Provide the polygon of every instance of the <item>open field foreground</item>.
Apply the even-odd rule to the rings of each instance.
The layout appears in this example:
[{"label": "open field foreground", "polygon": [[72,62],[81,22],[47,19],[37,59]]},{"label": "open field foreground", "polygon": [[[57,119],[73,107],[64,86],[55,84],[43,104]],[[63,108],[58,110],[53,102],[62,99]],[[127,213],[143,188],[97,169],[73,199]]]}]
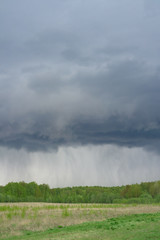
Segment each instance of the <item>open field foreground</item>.
[{"label": "open field foreground", "polygon": [[82,240],[126,240],[148,240],[146,239],[155,240],[160,240],[160,228],[159,230],[160,222],[160,212],[155,214],[144,214],[128,215],[122,216],[115,218],[111,218],[104,221],[98,222],[93,222],[83,223],[79,225],[74,225],[66,227],[59,226],[59,227],[51,229],[41,232],[35,232],[27,231],[21,236],[16,236],[8,238],[3,238],[6,240],[10,240],[17,239],[21,240],[25,239],[46,240],[73,240],[77,239]]},{"label": "open field foreground", "polygon": [[[142,239],[160,239],[160,205],[146,205],[102,204],[64,204],[30,203],[11,203],[9,204],[5,203],[0,205],[0,239],[135,239],[135,240]],[[130,238],[126,237],[130,235]]]}]

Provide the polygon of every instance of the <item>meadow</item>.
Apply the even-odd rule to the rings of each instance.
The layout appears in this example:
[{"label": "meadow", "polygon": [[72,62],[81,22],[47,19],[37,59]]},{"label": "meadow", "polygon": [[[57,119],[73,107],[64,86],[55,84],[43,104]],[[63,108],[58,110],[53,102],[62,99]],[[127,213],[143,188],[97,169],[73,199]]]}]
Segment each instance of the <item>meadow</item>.
[{"label": "meadow", "polygon": [[137,240],[156,239],[160,239],[160,204],[148,204],[150,205],[142,204],[141,205],[135,204],[65,204],[43,203],[0,203],[0,239],[67,239],[108,239],[132,239]]}]

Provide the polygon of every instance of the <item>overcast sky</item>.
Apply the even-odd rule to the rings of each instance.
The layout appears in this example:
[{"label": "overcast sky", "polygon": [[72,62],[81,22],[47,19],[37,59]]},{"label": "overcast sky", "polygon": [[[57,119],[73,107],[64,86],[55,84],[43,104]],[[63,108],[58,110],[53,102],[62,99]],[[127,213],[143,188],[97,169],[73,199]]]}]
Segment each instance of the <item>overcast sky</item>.
[{"label": "overcast sky", "polygon": [[108,186],[156,180],[160,179],[160,39],[160,0],[44,0],[29,0],[25,1],[17,0],[0,0],[0,139],[0,186],[10,181],[35,181],[39,183],[47,183],[52,187],[58,187],[78,185],[99,185]]}]

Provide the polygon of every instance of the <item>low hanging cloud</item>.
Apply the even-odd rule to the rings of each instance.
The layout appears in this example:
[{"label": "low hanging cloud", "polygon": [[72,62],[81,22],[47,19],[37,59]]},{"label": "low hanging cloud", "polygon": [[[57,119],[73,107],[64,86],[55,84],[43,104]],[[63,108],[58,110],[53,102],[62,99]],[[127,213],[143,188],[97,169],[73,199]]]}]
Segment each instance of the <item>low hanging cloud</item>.
[{"label": "low hanging cloud", "polygon": [[[58,151],[42,152],[34,152],[30,153],[24,150],[9,150],[5,148],[0,148],[0,155],[1,159],[0,166],[0,180],[1,184],[5,184],[9,181],[35,181],[38,183],[47,183],[52,187],[79,186],[93,185],[112,186],[122,185],[132,183],[138,183],[142,181],[151,181],[159,179],[159,172],[160,164],[159,155],[146,152],[143,148],[135,148],[119,147],[111,145],[106,145],[96,146],[90,145],[83,147],[60,147]],[[150,164],[152,159],[152,167]]]}]

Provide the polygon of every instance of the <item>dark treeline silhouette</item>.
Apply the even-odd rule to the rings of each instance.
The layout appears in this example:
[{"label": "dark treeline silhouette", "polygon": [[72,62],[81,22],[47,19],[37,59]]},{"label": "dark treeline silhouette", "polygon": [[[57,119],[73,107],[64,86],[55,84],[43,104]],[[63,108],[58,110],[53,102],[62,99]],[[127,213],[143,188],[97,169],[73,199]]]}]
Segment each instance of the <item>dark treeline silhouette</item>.
[{"label": "dark treeline silhouette", "polygon": [[0,186],[0,202],[40,202],[63,203],[156,203],[160,202],[160,180],[155,182],[144,182],[140,184],[135,184],[123,186],[111,187],[103,187],[97,186],[91,187],[85,186],[87,187],[76,187],[56,188],[50,189],[47,184],[41,184],[39,185],[34,182],[27,183],[23,182],[11,182],[4,186]]}]

